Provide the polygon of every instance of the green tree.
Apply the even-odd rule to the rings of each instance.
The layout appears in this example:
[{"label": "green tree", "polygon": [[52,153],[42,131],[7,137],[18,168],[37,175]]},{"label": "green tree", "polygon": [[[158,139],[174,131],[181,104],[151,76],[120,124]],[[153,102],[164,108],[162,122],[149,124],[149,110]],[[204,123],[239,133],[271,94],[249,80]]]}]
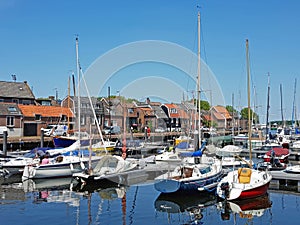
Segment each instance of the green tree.
[{"label": "green tree", "polygon": [[[200,106],[201,110],[206,110],[206,111],[210,110],[210,106],[209,102],[204,100],[200,100]],[[194,103],[197,107],[198,109],[198,102],[195,98]]]},{"label": "green tree", "polygon": [[[254,113],[252,109],[250,109],[250,116],[251,120],[253,117],[253,120],[254,124],[258,124],[259,122],[259,117],[255,112]],[[241,119],[245,119],[248,120],[248,108],[246,107],[247,108],[243,108],[241,111]]]}]

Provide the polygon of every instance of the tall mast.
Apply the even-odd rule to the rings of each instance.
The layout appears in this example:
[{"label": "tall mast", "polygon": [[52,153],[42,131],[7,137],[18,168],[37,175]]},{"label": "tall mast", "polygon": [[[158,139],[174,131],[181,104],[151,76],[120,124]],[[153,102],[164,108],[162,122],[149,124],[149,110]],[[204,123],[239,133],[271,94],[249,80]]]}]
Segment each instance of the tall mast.
[{"label": "tall mast", "polygon": [[199,149],[201,146],[201,109],[200,105],[201,101],[200,99],[201,95],[200,86],[200,59],[201,61],[200,54],[200,13],[198,10],[198,50],[197,54],[198,58],[198,63],[197,76],[198,80],[197,85],[198,109],[198,143]]},{"label": "tall mast", "polygon": [[[80,102],[80,71],[79,54],[78,39],[78,35],[76,38],[76,62],[77,68],[78,84],[77,96],[78,100],[77,110],[78,116],[78,132],[79,138],[80,140],[81,132],[81,120],[80,116],[81,118],[80,107],[81,103]],[[79,145],[80,147],[80,142]]]},{"label": "tall mast", "polygon": [[267,101],[267,108],[266,123],[266,140],[265,140],[267,143],[269,131],[269,117],[270,101],[270,75],[268,72],[268,86]]},{"label": "tall mast", "polygon": [[248,136],[249,148],[250,164],[252,168],[252,145],[251,138],[252,134],[251,129],[252,131],[251,117],[251,113],[250,109],[251,105],[250,98],[250,74],[249,57],[249,52],[248,47],[249,49],[248,39],[246,39],[246,52],[247,70],[247,86],[248,104]]}]

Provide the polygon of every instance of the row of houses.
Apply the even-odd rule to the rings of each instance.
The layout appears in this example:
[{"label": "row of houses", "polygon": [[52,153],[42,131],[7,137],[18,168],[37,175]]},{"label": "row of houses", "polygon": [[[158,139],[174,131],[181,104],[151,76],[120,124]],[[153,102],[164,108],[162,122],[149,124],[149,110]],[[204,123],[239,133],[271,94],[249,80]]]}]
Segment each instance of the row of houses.
[{"label": "row of houses", "polygon": [[[0,126],[7,126],[8,136],[37,136],[41,134],[41,129],[46,127],[50,124],[64,124],[68,125],[70,130],[78,129],[80,123],[80,128],[89,131],[91,126],[93,132],[97,132],[97,121],[102,129],[108,126],[120,126],[123,131],[124,125],[126,130],[132,129],[136,132],[143,132],[146,126],[153,131],[157,129],[168,131],[183,131],[188,132],[193,130],[197,127],[198,121],[198,111],[192,101],[186,101],[179,103],[168,103],[152,102],[149,98],[145,102],[131,101],[130,102],[121,96],[117,96],[104,98],[94,97],[90,99],[87,97],[82,97],[66,96],[63,100],[57,101],[53,96],[45,99],[36,99],[27,82],[12,82],[0,81]],[[214,106],[208,111],[201,111],[201,119],[203,124],[213,121],[214,126],[218,129],[227,129],[233,126],[233,121],[235,121],[225,107],[221,106]],[[78,116],[80,111],[80,121]],[[92,101],[92,106],[89,102]]]}]

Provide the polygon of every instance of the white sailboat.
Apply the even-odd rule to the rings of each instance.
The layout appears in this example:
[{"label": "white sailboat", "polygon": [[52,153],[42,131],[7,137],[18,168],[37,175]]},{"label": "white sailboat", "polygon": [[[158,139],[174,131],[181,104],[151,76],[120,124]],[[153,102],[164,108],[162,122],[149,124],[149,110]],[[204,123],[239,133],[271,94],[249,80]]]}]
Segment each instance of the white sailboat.
[{"label": "white sailboat", "polygon": [[[217,187],[217,195],[221,198],[229,200],[234,200],[239,199],[239,200],[258,197],[263,195],[267,193],[270,182],[272,178],[271,174],[267,171],[260,171],[252,168],[252,163],[250,168],[240,168],[236,170],[229,172],[219,183]],[[249,63],[248,44],[248,40],[246,40],[246,47],[247,69],[248,96],[248,130],[250,158],[250,162],[252,161],[252,157],[251,150],[252,152],[251,135],[251,128],[250,101],[250,72]]]},{"label": "white sailboat", "polygon": [[[197,160],[193,160],[193,163],[189,163],[189,160],[177,167],[171,172],[168,172],[157,177],[154,185],[156,190],[162,193],[170,193],[183,191],[194,192],[205,192],[213,190],[217,185],[223,173],[221,162],[219,159],[203,156],[202,157],[202,152],[199,152],[200,157],[197,157]],[[201,145],[201,123],[200,100],[200,12],[198,12],[198,80],[197,84],[198,94],[198,106],[199,110],[198,115],[198,143],[196,144],[198,152]]]},{"label": "white sailboat", "polygon": [[[81,137],[80,124],[80,97],[78,97],[78,124],[79,128],[78,130],[79,134],[78,149],[79,152],[76,156],[74,151],[70,151],[70,154],[62,154],[58,156],[51,160],[48,160],[47,163],[43,163],[36,165],[26,165],[23,173],[22,180],[38,178],[46,178],[63,177],[72,176],[73,173],[81,172],[88,168],[95,166],[97,162],[101,159],[101,157],[95,156],[84,156],[80,150],[81,146],[80,137]],[[80,77],[81,69],[79,64],[78,49],[78,37],[76,37],[76,59],[78,74],[78,83],[80,83]],[[79,91],[78,96],[80,95]]]}]

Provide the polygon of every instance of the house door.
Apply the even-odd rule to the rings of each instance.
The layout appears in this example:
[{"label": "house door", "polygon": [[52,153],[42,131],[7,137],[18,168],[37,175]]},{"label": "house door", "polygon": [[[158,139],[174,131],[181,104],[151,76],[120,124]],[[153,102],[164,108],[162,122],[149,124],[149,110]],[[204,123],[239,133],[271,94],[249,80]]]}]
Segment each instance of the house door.
[{"label": "house door", "polygon": [[25,123],[24,126],[24,136],[37,136],[37,124],[35,123]]}]

